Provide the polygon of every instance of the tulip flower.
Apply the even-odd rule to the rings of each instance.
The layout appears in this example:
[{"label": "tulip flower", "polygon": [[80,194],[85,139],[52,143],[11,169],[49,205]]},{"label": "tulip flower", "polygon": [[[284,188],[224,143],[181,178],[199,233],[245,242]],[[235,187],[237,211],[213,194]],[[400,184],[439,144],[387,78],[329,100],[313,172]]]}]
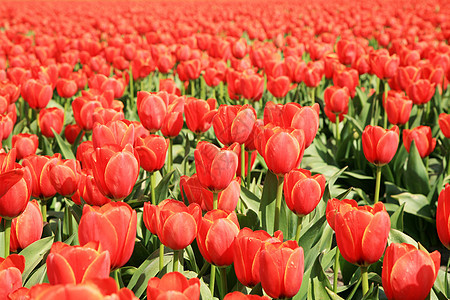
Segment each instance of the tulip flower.
[{"label": "tulip flower", "polygon": [[207,131],[211,127],[213,119],[217,112],[216,107],[217,103],[218,102],[214,99],[203,100],[190,97],[186,100],[185,109],[186,124],[189,129],[193,132],[198,135],[203,133]]},{"label": "tulip flower", "polygon": [[242,92],[242,96],[246,99],[253,101],[259,101],[262,97],[264,90],[264,79],[261,75],[254,73],[244,72],[240,79],[240,89]]},{"label": "tulip flower", "polygon": [[436,218],[436,226],[438,235],[441,242],[446,248],[450,249],[450,185],[446,184],[443,190],[440,192],[437,205]]},{"label": "tulip flower", "polygon": [[76,124],[70,124],[65,126],[64,135],[66,139],[69,143],[73,145],[76,141],[77,138],[80,134],[81,133],[80,139],[81,141],[85,133],[83,132],[82,131],[81,127],[80,127]]},{"label": "tulip flower", "polygon": [[123,120],[126,118],[125,117],[121,107],[120,110],[112,109],[114,108],[110,108],[96,107],[92,115],[94,123],[98,123],[102,125],[106,125],[108,123],[114,121]]},{"label": "tulip flower", "polygon": [[259,264],[261,284],[263,289],[267,295],[273,298],[289,298],[295,296],[300,289],[303,277],[304,265],[304,253],[302,247],[299,247],[296,241],[287,241],[283,243],[265,243],[262,247],[260,255]]},{"label": "tulip flower", "polygon": [[298,224],[295,241],[298,241],[300,234],[302,218],[312,212],[318,204],[324,193],[326,180],[323,175],[319,174],[312,176],[310,171],[303,169],[294,169],[285,175],[283,188],[287,207],[298,216]]},{"label": "tulip flower", "polygon": [[85,282],[92,279],[101,279],[109,277],[110,269],[110,255],[108,251],[99,252],[99,243],[89,243],[83,246],[70,246],[61,242],[55,242],[52,246],[46,261],[47,267],[47,274],[50,284],[54,285],[59,284],[76,284]]},{"label": "tulip flower", "polygon": [[218,140],[223,144],[228,146],[235,142],[242,145],[248,138],[252,131],[256,118],[256,113],[252,106],[246,105],[242,106],[238,105],[221,105],[218,110],[216,115],[213,120],[214,131]]},{"label": "tulip flower", "polygon": [[357,207],[352,207],[349,204],[336,213],[335,220],[335,230],[337,245],[344,259],[353,264],[359,265],[361,270],[363,294],[367,293],[368,289],[367,266],[378,261],[381,257],[385,250],[390,229],[390,218],[382,202],[377,202],[373,208],[369,206]]},{"label": "tulip flower", "polygon": [[75,193],[71,198],[76,204],[81,205],[81,198],[88,204],[94,206],[101,206],[112,201],[103,195],[100,191],[92,174],[92,170],[86,169],[79,174],[80,178],[78,184],[78,189]]},{"label": "tulip flower", "polygon": [[130,144],[126,144],[122,151],[118,145],[113,144],[111,145],[106,145],[100,148],[96,148],[92,156],[93,164],[93,174],[100,191],[108,198],[116,200],[121,200],[130,194],[137,180],[139,173],[139,162],[136,158],[132,147]]},{"label": "tulip flower", "polygon": [[185,103],[185,97],[178,97],[174,95],[169,95],[169,102],[166,115],[161,129],[162,134],[166,137],[173,138],[179,135],[184,123],[183,119],[183,115]]},{"label": "tulip flower", "polygon": [[403,130],[403,143],[406,149],[409,153],[412,141],[414,141],[419,154],[423,158],[429,156],[434,149],[436,145],[436,139],[432,137],[431,127],[426,126],[419,126],[411,130],[407,129]]},{"label": "tulip flower", "polygon": [[147,92],[139,91],[137,94],[137,108],[139,117],[143,126],[147,129],[152,133],[156,132],[161,129],[166,116],[168,103],[169,99],[168,96],[169,94],[165,92],[161,92],[156,94],[151,94]]},{"label": "tulip flower", "polygon": [[441,130],[441,131],[446,138],[450,138],[450,114],[441,113],[438,120],[439,126]]},{"label": "tulip flower", "polygon": [[411,82],[408,86],[406,90],[406,92],[409,98],[417,105],[422,105],[428,103],[434,95],[435,93],[436,88],[436,84],[435,83],[431,83],[429,80],[425,79],[421,79],[414,82]]},{"label": "tulip flower", "polygon": [[[235,176],[238,164],[238,157],[232,150],[222,150],[209,142],[200,142],[194,152],[196,169],[198,178],[203,187],[213,192],[215,196],[219,192],[227,188]],[[214,209],[217,208],[216,198],[214,201]]]},{"label": "tulip flower", "polygon": [[0,299],[8,299],[8,295],[13,292],[22,287],[22,274],[25,268],[25,259],[23,255],[12,254],[5,258],[0,258]]},{"label": "tulip flower", "polygon": [[83,213],[79,223],[78,234],[80,245],[85,245],[90,242],[98,242],[101,249],[109,251],[111,262],[111,269],[117,269],[124,265],[130,258],[134,248],[137,228],[137,219],[136,212],[128,204],[121,202],[112,202],[99,207],[93,207],[86,205],[83,208]]},{"label": "tulip flower", "polygon": [[56,89],[59,96],[63,98],[70,98],[74,96],[77,92],[78,91],[78,87],[75,81],[76,80],[71,80],[63,78],[59,78],[56,84]]},{"label": "tulip flower", "polygon": [[50,138],[54,137],[53,129],[56,133],[61,134],[64,123],[64,110],[54,107],[52,108],[48,108],[42,109],[39,113],[38,122],[42,135]]},{"label": "tulip flower", "polygon": [[334,198],[328,200],[326,208],[326,218],[329,225],[334,231],[335,229],[335,224],[336,214],[339,212],[347,212],[347,211],[358,207],[358,205],[356,201],[352,199],[345,199],[341,200]]},{"label": "tulip flower", "polygon": [[288,76],[280,76],[275,78],[271,77],[268,81],[267,84],[267,88],[268,90],[274,97],[279,98],[284,98],[290,90],[291,86],[291,82]]},{"label": "tulip flower", "polygon": [[355,96],[356,90],[357,85],[358,87],[359,81],[359,75],[357,70],[352,68],[344,68],[342,69],[336,68],[333,74],[333,82],[335,86],[340,87],[342,88],[347,87],[349,95],[353,98]]},{"label": "tulip flower", "polygon": [[97,123],[94,126],[92,134],[92,140],[94,148],[100,148],[105,145],[109,145],[113,144],[118,145],[122,150],[127,143],[133,145],[134,141],[134,125],[130,124],[129,125],[124,122],[120,120],[116,121],[112,121],[104,125]]},{"label": "tulip flower", "polygon": [[262,296],[249,294],[249,295],[241,293],[242,292],[236,291],[235,292],[229,293],[226,296],[225,294],[224,300],[270,300],[270,298],[266,296]]},{"label": "tulip flower", "polygon": [[10,251],[15,252],[19,249],[24,249],[28,246],[41,238],[43,230],[43,220],[40,208],[38,203],[35,199],[31,201],[28,201],[27,205],[23,213],[16,218],[12,220],[11,228],[10,245]]},{"label": "tulip flower", "polygon": [[52,166],[57,164],[61,159],[61,155],[56,153],[53,157],[47,156],[31,155],[23,159],[23,166],[28,167],[31,173],[32,179],[32,195],[33,197],[46,200],[47,199],[54,196],[56,194],[56,190],[51,183],[50,178],[50,170]]},{"label": "tulip flower", "polygon": [[17,155],[16,160],[20,160],[25,157],[32,154],[35,154],[38,147],[39,142],[38,140],[38,136],[34,134],[22,133],[12,136],[12,147],[17,149]]},{"label": "tulip flower", "polygon": [[24,99],[29,105],[31,108],[39,110],[45,108],[50,101],[53,95],[53,89],[51,85],[33,79],[29,79],[22,85],[21,90],[21,94]]},{"label": "tulip flower", "polygon": [[387,299],[391,300],[402,299],[418,300],[425,299],[430,292],[437,277],[440,266],[441,254],[437,251],[429,253],[424,249],[418,249],[412,245],[404,243],[400,244],[393,243],[387,247],[383,262],[382,277],[382,283]]},{"label": "tulip flower", "polygon": [[324,98],[325,104],[330,110],[332,112],[335,114],[340,114],[345,111],[348,107],[349,97],[350,97],[349,92],[347,87],[339,88],[341,87],[335,86],[330,86],[325,90],[324,94]]},{"label": "tulip flower", "polygon": [[[9,137],[12,132],[14,126],[15,120],[14,121],[15,115],[12,114],[14,113],[9,113],[5,115],[0,115],[0,139],[1,141],[5,140]],[[13,107],[16,104],[12,104]]]},{"label": "tulip flower", "polygon": [[391,124],[395,125],[402,124],[406,124],[409,120],[413,102],[405,97],[390,97],[388,92],[388,96],[384,103],[385,110],[388,119]]},{"label": "tulip flower", "polygon": [[77,125],[84,130],[89,131],[93,129],[94,123],[94,119],[93,114],[96,108],[102,107],[101,102],[92,97],[76,97],[72,103],[72,107],[73,115]]},{"label": "tulip flower", "polygon": [[260,282],[260,255],[262,247],[265,243],[276,243],[283,242],[283,233],[280,231],[275,232],[274,237],[272,237],[266,232],[262,230],[254,231],[248,228],[242,228],[240,231],[235,240],[233,248],[233,262],[236,275],[239,281],[245,286],[252,288]]},{"label": "tulip flower", "polygon": [[[180,179],[180,188],[182,191],[183,202],[187,200],[190,203],[196,203],[200,205],[203,211],[209,211],[213,209],[213,193],[202,186],[198,178],[197,174],[194,174],[190,177],[183,175]],[[240,194],[240,178],[235,178],[224,190],[218,193],[218,209],[230,211],[235,211],[239,198]]]},{"label": "tulip flower", "polygon": [[387,79],[394,77],[397,72],[399,66],[400,60],[396,55],[390,56],[386,49],[382,49],[375,51],[372,53],[370,57],[371,69],[380,80]]},{"label": "tulip flower", "polygon": [[72,159],[58,161],[56,165],[52,165],[50,168],[50,180],[57,193],[65,197],[70,197],[77,191],[80,178],[81,168],[79,161]]},{"label": "tulip flower", "polygon": [[151,300],[172,298],[190,300],[198,300],[200,297],[200,281],[198,278],[186,279],[184,275],[178,272],[171,272],[164,275],[161,279],[157,277],[153,277],[148,281],[147,290],[147,299]]}]

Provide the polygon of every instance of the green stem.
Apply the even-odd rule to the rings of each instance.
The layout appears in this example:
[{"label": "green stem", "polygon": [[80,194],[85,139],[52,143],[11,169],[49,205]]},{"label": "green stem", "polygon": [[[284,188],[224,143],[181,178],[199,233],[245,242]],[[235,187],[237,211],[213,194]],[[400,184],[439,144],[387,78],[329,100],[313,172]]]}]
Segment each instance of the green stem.
[{"label": "green stem", "polygon": [[197,276],[197,278],[201,278],[204,275],[211,264],[205,261]]},{"label": "green stem", "polygon": [[349,296],[345,299],[353,299],[353,297],[359,287],[359,286],[361,283],[361,279],[360,277],[356,283],[355,283],[354,287],[351,292]]},{"label": "green stem", "polygon": [[339,114],[336,114],[336,118],[335,123],[336,124],[335,129],[336,145],[337,146],[338,146],[340,139],[340,134],[339,125],[340,121],[339,118]]},{"label": "green stem", "polygon": [[294,240],[298,242],[300,237],[300,232],[301,232],[303,216],[298,216],[297,227],[295,238],[296,239]]},{"label": "green stem", "polygon": [[416,117],[419,121],[419,125],[420,124],[422,123],[422,119],[424,108],[425,110],[424,105],[422,105],[418,107],[418,112]]},{"label": "green stem", "polygon": [[213,209],[218,209],[218,192],[213,192]]},{"label": "green stem", "polygon": [[[387,81],[384,81],[384,99],[387,99],[388,93],[389,85]],[[387,116],[386,109],[384,109],[383,124],[384,126],[382,127],[387,128]]]},{"label": "green stem", "polygon": [[155,176],[155,172],[152,172],[150,176],[151,176],[150,180],[151,188],[151,200],[153,205],[156,205],[156,201],[155,188],[156,183],[154,182],[156,181]]},{"label": "green stem", "polygon": [[130,62],[129,68],[129,72],[130,74],[129,79],[130,77],[129,82],[130,100],[130,109],[133,104],[134,94],[134,86],[132,70],[132,65]]},{"label": "green stem", "polygon": [[163,269],[164,265],[164,246],[161,242],[160,244],[159,253],[159,271],[161,271]]},{"label": "green stem", "polygon": [[196,147],[201,140],[202,134],[200,133],[199,132],[196,136]]},{"label": "green stem", "polygon": [[206,86],[205,81],[202,75],[199,79],[200,79],[200,97],[201,99],[205,99],[206,97]]},{"label": "green stem", "polygon": [[278,182],[277,186],[276,203],[274,220],[274,232],[278,230],[279,230],[279,220],[282,202],[283,190],[283,186],[284,176],[282,175],[278,175]]},{"label": "green stem", "polygon": [[450,151],[448,151],[447,156],[447,176],[450,175]]},{"label": "green stem", "polygon": [[[245,144],[241,144],[241,150],[240,154],[241,164],[241,168],[240,173],[241,171],[241,185],[244,185],[245,181],[245,155],[246,153],[245,148]],[[249,156],[249,160],[250,162],[250,158]]]},{"label": "green stem", "polygon": [[226,267],[222,267],[220,268],[221,278],[221,299],[225,299],[224,298],[228,290],[227,283],[227,276]]},{"label": "green stem", "polygon": [[336,245],[336,250],[334,266],[334,271],[333,288],[333,292],[336,293],[338,293],[337,292],[338,274],[340,266],[339,264],[339,260],[340,252],[338,247]]},{"label": "green stem", "polygon": [[41,209],[42,216],[43,218],[43,222],[46,223],[47,221],[47,210],[46,201],[44,199],[40,199]]},{"label": "green stem", "polygon": [[251,171],[252,167],[251,162],[252,151],[248,151],[248,156],[247,173],[246,179],[247,183],[247,186],[248,190],[250,188],[251,180]]},{"label": "green stem", "polygon": [[376,204],[379,200],[379,196],[381,181],[381,172],[382,166],[377,166],[376,171],[376,183],[374,199],[374,203]]},{"label": "green stem", "polygon": [[120,288],[119,273],[119,269],[116,269],[112,271],[113,275],[113,277],[118,287]]},{"label": "green stem", "polygon": [[167,170],[168,168],[168,173],[172,171],[173,167],[173,139],[171,138],[169,138],[168,155],[168,163]]},{"label": "green stem", "polygon": [[4,219],[4,233],[5,231],[4,240],[4,250],[5,258],[9,256],[10,252],[10,240],[11,226],[12,220],[8,219]]},{"label": "green stem", "polygon": [[216,99],[216,91],[215,87],[212,87],[212,93],[211,98]]},{"label": "green stem", "polygon": [[311,107],[315,102],[315,89],[317,89],[313,87],[312,89],[311,87]]},{"label": "green stem", "polygon": [[181,250],[174,250],[173,255],[173,272],[178,272],[178,267],[180,258],[180,254]]},{"label": "green stem", "polygon": [[190,88],[190,92],[192,97],[195,97],[195,81],[191,81],[189,82]]},{"label": "green stem", "polygon": [[213,297],[214,297],[214,293],[215,279],[216,270],[216,266],[212,265],[211,266],[210,284],[210,290]]},{"label": "green stem", "polygon": [[368,274],[368,272],[367,267],[363,266],[360,267],[361,271],[361,275],[362,285],[363,296],[366,295],[369,289]]}]

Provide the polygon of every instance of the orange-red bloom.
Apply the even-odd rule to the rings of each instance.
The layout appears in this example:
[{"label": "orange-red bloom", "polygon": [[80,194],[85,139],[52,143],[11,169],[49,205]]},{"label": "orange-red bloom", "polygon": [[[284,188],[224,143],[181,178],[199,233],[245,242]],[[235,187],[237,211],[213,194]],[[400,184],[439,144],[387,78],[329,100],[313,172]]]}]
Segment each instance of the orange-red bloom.
[{"label": "orange-red bloom", "polygon": [[399,130],[396,125],[388,130],[378,126],[367,125],[365,129],[362,134],[362,139],[363,151],[365,156],[368,161],[377,166],[382,166],[389,163],[392,159],[397,151],[399,140]]},{"label": "orange-red bloom", "polygon": [[148,282],[147,289],[147,299],[151,300],[164,299],[194,300],[198,300],[200,297],[200,282],[198,278],[193,278],[188,280],[185,276],[178,272],[171,272],[164,275],[161,279],[156,277],[151,278]]},{"label": "orange-red bloom", "polygon": [[446,184],[444,188],[439,195],[436,214],[436,226],[439,238],[441,242],[446,248],[450,249],[450,185]]}]

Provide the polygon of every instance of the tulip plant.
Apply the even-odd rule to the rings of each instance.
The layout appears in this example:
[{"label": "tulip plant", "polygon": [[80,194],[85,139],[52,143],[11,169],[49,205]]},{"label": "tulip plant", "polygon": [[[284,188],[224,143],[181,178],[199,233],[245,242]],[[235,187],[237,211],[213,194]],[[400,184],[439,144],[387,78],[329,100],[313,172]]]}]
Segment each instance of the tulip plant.
[{"label": "tulip plant", "polygon": [[149,299],[229,300],[244,299],[376,299],[441,300],[450,298],[450,69],[450,7],[446,0],[314,1],[199,1],[38,1],[3,2],[0,11],[0,286],[0,299]]}]

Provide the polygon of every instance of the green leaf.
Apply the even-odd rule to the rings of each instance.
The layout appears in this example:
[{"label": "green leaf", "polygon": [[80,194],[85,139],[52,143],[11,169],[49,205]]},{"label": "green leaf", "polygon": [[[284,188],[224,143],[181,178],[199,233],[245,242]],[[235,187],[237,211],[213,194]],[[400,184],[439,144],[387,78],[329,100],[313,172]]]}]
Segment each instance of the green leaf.
[{"label": "green leaf", "polygon": [[46,280],[46,273],[47,271],[46,264],[44,264],[38,268],[29,278],[26,282],[24,286],[24,287],[29,288],[30,288],[35,285],[42,283]]},{"label": "green leaf", "polygon": [[75,157],[72,151],[71,146],[68,142],[64,141],[58,133],[52,128],[51,127],[52,133],[53,131],[57,143],[61,152],[63,158],[66,159],[75,159]]},{"label": "green leaf", "polygon": [[323,198],[325,202],[332,198],[331,191],[333,186],[335,182],[348,167],[347,166],[334,173],[327,181],[327,182],[324,193]]},{"label": "green leaf", "polygon": [[253,193],[245,187],[243,186],[241,186],[241,190],[240,197],[241,201],[243,202],[247,209],[253,210],[254,211],[258,211],[260,204],[260,199]]},{"label": "green leaf", "polygon": [[417,242],[414,239],[402,232],[393,228],[391,228],[388,239],[388,244],[395,243],[407,243],[415,246],[416,247],[418,246]]},{"label": "green leaf", "polygon": [[332,291],[332,290],[327,287],[325,287],[325,288],[327,292],[329,297],[333,300],[343,300],[345,299],[341,297]]},{"label": "green leaf", "polygon": [[400,231],[403,231],[403,219],[405,203],[402,203],[396,211],[392,214],[390,218],[391,220],[391,227]]},{"label": "green leaf", "polygon": [[400,194],[391,196],[398,201],[400,205],[404,204],[404,209],[407,213],[415,215],[424,219],[429,222],[433,223],[434,219],[432,214],[430,205],[428,201],[427,197],[421,194],[413,194],[404,192]]},{"label": "green leaf", "polygon": [[423,162],[415,145],[414,141],[411,143],[407,166],[405,175],[406,185],[411,193],[416,194],[421,194],[426,195],[430,192],[430,187],[428,175],[427,170]]},{"label": "green leaf", "polygon": [[159,203],[167,198],[169,187],[170,180],[172,176],[172,175],[175,171],[176,170],[172,170],[172,171],[166,174],[161,180],[158,184],[155,189],[156,199],[157,203]]},{"label": "green leaf", "polygon": [[379,298],[379,289],[378,285],[374,286],[374,284],[372,284],[369,289],[369,290],[364,296],[362,299],[363,300],[378,300]]},{"label": "green leaf", "polygon": [[263,190],[259,210],[261,213],[262,228],[268,232],[273,232],[274,223],[275,205],[275,201],[277,190],[278,181],[277,176],[270,171],[268,171],[265,177]]},{"label": "green leaf", "polygon": [[43,262],[43,258],[47,255],[52,245],[54,240],[54,236],[50,236],[39,240],[33,243],[21,251],[19,254],[25,256],[25,268],[22,274],[23,283],[24,281],[25,283],[31,273],[39,263]]},{"label": "green leaf", "polygon": [[330,297],[326,289],[326,288],[331,289],[331,286],[329,280],[326,275],[321,265],[320,260],[323,254],[317,255],[317,257],[312,267],[310,277],[309,287],[312,299],[330,299]]}]

